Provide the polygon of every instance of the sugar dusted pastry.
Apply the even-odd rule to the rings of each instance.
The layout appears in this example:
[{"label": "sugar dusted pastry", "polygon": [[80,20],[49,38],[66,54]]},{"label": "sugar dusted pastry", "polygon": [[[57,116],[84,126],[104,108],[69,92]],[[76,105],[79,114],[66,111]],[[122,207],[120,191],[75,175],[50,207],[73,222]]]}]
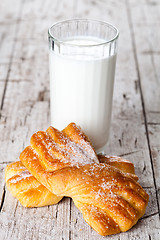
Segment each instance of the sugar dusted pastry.
[{"label": "sugar dusted pastry", "polygon": [[[88,139],[79,127],[72,123],[66,129],[61,132],[52,127],[48,128],[46,132],[40,131],[34,134],[31,138],[31,144],[20,154],[20,159],[24,165],[35,178],[51,192],[56,195],[61,197],[66,196],[71,197],[76,205],[82,213],[84,218],[89,225],[102,235],[108,235],[126,231],[132,227],[144,213],[148,202],[148,195],[134,179],[134,173],[125,173],[114,166],[104,163],[99,163],[96,155]],[[74,139],[74,135],[77,137]]]},{"label": "sugar dusted pastry", "polygon": [[5,178],[7,187],[14,197],[16,197],[24,207],[38,207],[55,204],[59,202],[59,201],[63,198],[52,193],[38,181],[33,176],[23,165],[20,161],[16,161],[18,162],[11,163],[6,167],[5,174]]},{"label": "sugar dusted pastry", "polygon": [[[33,177],[33,176],[27,169],[20,161],[16,161],[18,162],[11,163],[6,167],[5,172],[5,178],[7,187],[14,197],[16,197],[24,207],[38,207],[55,204],[59,202],[59,201],[63,198],[52,193],[45,187]],[[132,163],[122,158],[114,156],[104,156],[98,155],[98,158],[99,162],[102,162],[115,167],[126,173],[131,177],[137,180],[137,176],[135,175],[134,166]]]}]

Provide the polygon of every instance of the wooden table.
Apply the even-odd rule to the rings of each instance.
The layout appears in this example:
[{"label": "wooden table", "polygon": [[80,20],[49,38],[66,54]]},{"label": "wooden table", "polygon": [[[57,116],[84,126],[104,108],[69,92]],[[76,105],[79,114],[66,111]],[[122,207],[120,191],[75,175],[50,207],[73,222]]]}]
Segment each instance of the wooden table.
[{"label": "wooden table", "polygon": [[[160,137],[160,37],[160,0],[124,0],[120,1],[112,0],[33,0],[6,0],[0,2],[0,172],[0,239],[11,240],[25,239],[50,240],[48,239],[81,240],[113,239],[134,240],[143,239],[147,240],[160,239]],[[30,136],[37,130],[46,129],[50,123],[48,60],[48,47],[47,30],[53,22],[72,17],[95,18],[113,23],[120,31],[119,46],[114,93],[112,124],[110,140],[106,150],[107,154],[121,155],[135,163],[136,173],[140,179],[140,183],[150,196],[149,204],[145,214],[132,229],[125,233],[104,238],[100,236],[85,223],[81,214],[69,198],[65,198],[57,205],[40,208],[29,209],[22,207],[18,201],[6,190],[4,179],[4,170],[7,164],[18,159],[20,153],[29,143]]]}]

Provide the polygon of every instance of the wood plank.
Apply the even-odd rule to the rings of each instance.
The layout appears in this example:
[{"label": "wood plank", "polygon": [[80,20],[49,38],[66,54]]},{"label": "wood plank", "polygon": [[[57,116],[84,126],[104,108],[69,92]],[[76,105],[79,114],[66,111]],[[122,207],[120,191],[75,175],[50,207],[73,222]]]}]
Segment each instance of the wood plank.
[{"label": "wood plank", "polygon": [[[35,208],[26,208],[22,207],[18,201],[12,197],[10,193],[7,190],[6,195],[6,199],[4,205],[3,204],[2,216],[0,219],[0,230],[2,239],[24,239],[28,240],[37,239],[43,240],[44,239],[69,239],[69,224],[70,208],[68,208],[69,199],[64,198],[59,204],[47,207]],[[65,222],[62,221],[64,218]],[[8,216],[10,212],[10,217]]]},{"label": "wood plank", "polygon": [[2,103],[3,95],[5,82],[4,80],[0,80],[0,103]]},{"label": "wood plank", "polygon": [[0,6],[1,11],[0,18],[0,83],[1,87],[0,88],[0,113],[1,115],[1,110],[3,106],[3,102],[5,94],[6,89],[6,85],[8,80],[10,69],[10,67],[12,60],[13,51],[15,43],[15,38],[18,25],[20,11],[21,9],[21,0],[17,0],[12,8],[8,7],[5,6],[9,6],[10,2],[11,1],[7,0],[5,1],[1,1]]},{"label": "wood plank", "polygon": [[[5,183],[4,176],[1,174],[0,175],[0,213],[1,211],[2,210],[5,199],[6,190],[5,189]],[[0,167],[0,173],[2,173],[4,172],[6,165],[5,164],[1,164]]]}]

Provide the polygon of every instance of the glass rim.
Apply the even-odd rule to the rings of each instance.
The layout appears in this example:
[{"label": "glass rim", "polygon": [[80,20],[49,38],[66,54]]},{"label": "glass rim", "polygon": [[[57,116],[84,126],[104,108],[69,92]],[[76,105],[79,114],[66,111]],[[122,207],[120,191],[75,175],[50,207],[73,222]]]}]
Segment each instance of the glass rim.
[{"label": "glass rim", "polygon": [[[101,46],[112,42],[118,39],[119,35],[119,30],[112,24],[111,24],[108,22],[103,21],[94,19],[84,18],[70,18],[72,19],[68,19],[56,22],[53,24],[52,25],[48,30],[48,36],[52,38],[52,40],[64,45],[74,47],[92,47]],[[57,38],[51,33],[51,29],[56,26],[62,24],[60,23],[65,23],[70,22],[73,21],[89,21],[97,23],[105,24],[107,26],[113,29],[114,31],[115,29],[115,36],[108,40],[103,39],[105,40],[104,41],[100,43],[85,45],[87,44],[80,44],[82,45],[77,44],[73,43],[75,44],[69,42],[69,43],[63,40],[61,40]]]}]

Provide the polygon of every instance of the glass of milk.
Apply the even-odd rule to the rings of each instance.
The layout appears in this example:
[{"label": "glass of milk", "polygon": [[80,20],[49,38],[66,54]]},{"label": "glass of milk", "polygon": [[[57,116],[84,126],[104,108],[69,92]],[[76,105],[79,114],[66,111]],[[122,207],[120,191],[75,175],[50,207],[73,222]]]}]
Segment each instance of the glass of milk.
[{"label": "glass of milk", "polygon": [[119,34],[117,28],[108,23],[100,21],[87,19],[72,19],[56,23],[48,30],[49,42],[49,59],[50,81],[50,92],[51,114],[51,125],[61,130],[67,126],[70,122],[74,122],[80,126],[89,137],[96,150],[101,149],[105,146],[109,137],[109,133],[112,109],[112,101],[114,81],[115,70],[117,50],[117,43]]}]

